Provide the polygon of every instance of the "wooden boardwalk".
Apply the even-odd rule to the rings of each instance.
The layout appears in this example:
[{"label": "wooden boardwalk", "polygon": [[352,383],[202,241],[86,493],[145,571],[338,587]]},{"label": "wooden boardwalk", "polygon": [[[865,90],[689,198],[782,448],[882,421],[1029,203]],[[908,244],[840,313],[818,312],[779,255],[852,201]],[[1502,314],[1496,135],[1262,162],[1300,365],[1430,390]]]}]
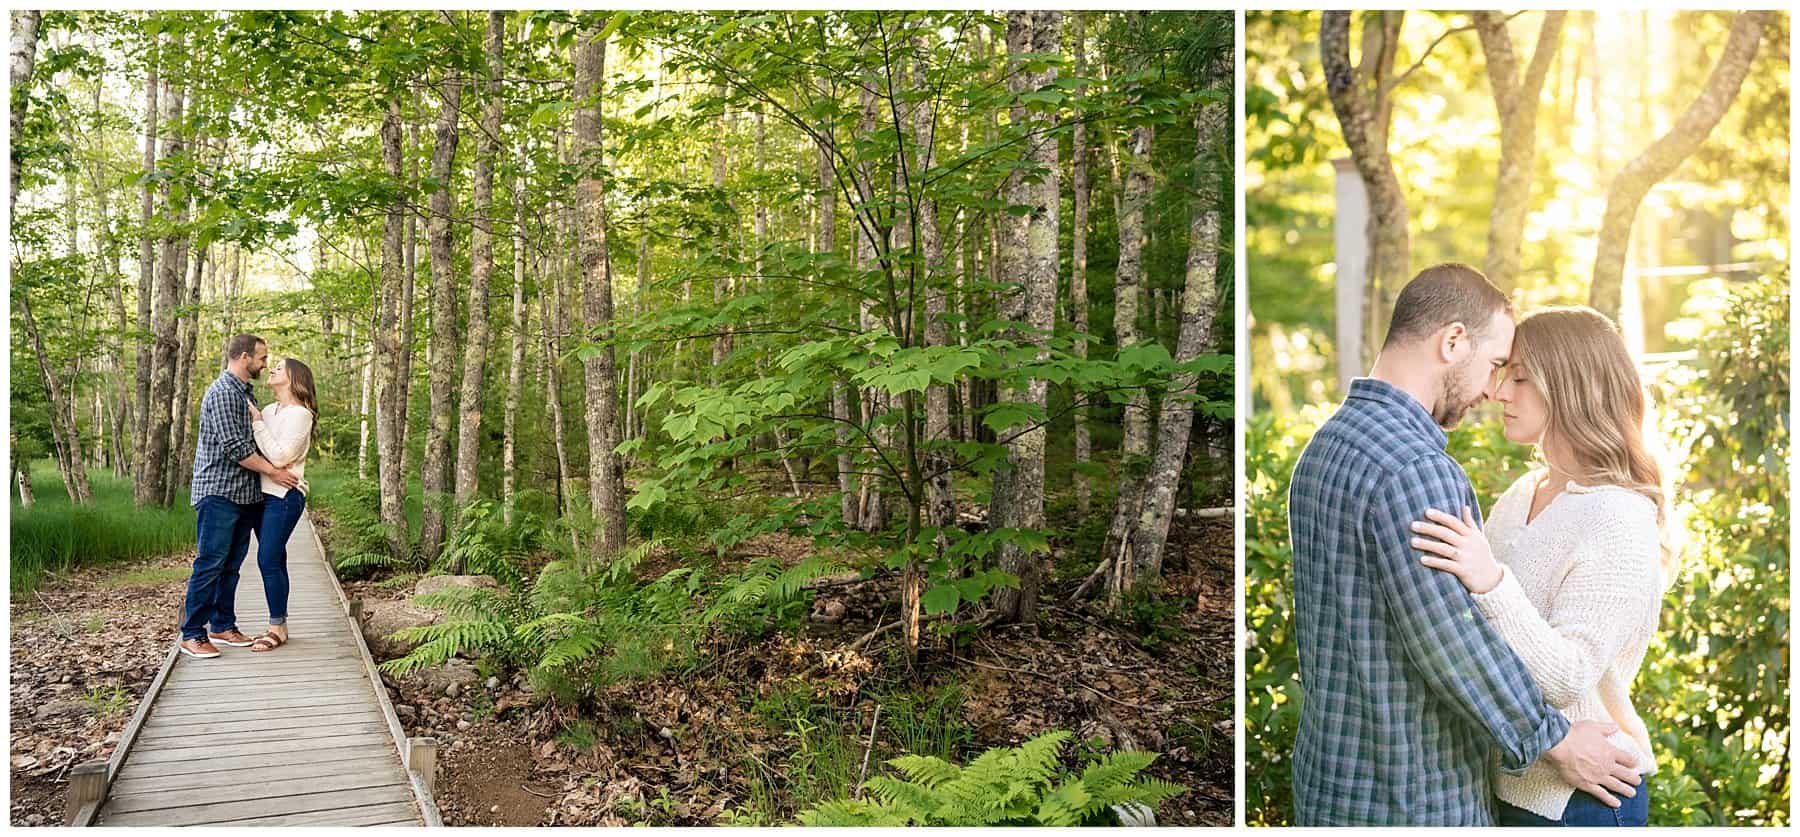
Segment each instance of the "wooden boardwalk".
[{"label": "wooden boardwalk", "polygon": [[[109,761],[81,766],[71,778],[70,821],[77,825],[122,826],[203,825],[441,825],[429,788],[435,763],[435,742],[405,738],[308,516],[301,520],[289,543],[290,643],[269,653],[220,645],[221,657],[202,661],[172,652]],[[253,545],[244,565],[236,597],[239,628],[248,635],[257,635],[267,626],[267,609]]]}]

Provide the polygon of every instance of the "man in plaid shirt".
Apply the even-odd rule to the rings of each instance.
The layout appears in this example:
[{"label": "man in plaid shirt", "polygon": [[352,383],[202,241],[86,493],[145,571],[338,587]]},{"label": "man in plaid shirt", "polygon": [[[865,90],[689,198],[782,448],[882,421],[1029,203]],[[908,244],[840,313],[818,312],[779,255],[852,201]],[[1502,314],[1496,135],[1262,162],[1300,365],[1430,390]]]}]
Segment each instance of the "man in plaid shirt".
[{"label": "man in plaid shirt", "polygon": [[1616,727],[1588,722],[1573,725],[1547,703],[1523,664],[1479,612],[1456,578],[1421,566],[1411,547],[1411,524],[1432,507],[1454,514],[1479,507],[1464,470],[1445,452],[1446,434],[1480,401],[1509,356],[1514,324],[1506,297],[1468,265],[1446,264],[1423,270],[1399,294],[1387,338],[1370,378],[1356,378],[1344,403],[1306,445],[1289,484],[1289,515],[1294,569],[1295,615],[1304,698],[1293,758],[1295,825],[1493,825],[1488,769],[1495,753],[1501,770],[1518,773],[1540,758],[1550,758],[1567,781],[1616,806],[1608,790],[1631,797],[1638,780],[1632,757],[1604,740]]},{"label": "man in plaid shirt", "polygon": [[230,339],[227,348],[228,364],[203,396],[191,488],[191,503],[197,510],[197,553],[188,582],[179,650],[195,658],[214,658],[220,654],[214,642],[241,647],[249,646],[252,640],[236,628],[235,595],[241,566],[246,557],[251,536],[260,526],[263,496],[257,474],[265,474],[287,488],[299,482],[289,469],[275,467],[257,451],[248,409],[251,402],[251,380],[258,378],[268,362],[266,342],[253,335],[241,334]]}]

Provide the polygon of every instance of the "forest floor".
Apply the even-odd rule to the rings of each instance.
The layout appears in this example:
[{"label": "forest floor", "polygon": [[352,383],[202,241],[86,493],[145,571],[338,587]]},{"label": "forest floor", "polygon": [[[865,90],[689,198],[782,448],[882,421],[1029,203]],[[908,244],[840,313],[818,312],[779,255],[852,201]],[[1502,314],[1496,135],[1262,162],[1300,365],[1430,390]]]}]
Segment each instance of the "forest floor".
[{"label": "forest floor", "polygon": [[[856,649],[850,647],[880,621],[898,582],[888,575],[818,591],[814,614],[842,612],[842,619],[805,620],[797,632],[714,646],[695,669],[614,685],[582,716],[531,695],[523,677],[492,677],[450,690],[419,676],[389,680],[390,692],[409,734],[436,736],[441,744],[437,792],[446,825],[781,824],[822,799],[843,796],[901,752],[933,753],[961,763],[991,746],[1012,745],[1053,728],[1074,731],[1080,753],[1134,747],[1162,753],[1148,772],[1189,787],[1158,813],[1162,825],[1230,825],[1233,788],[1233,574],[1231,523],[1178,522],[1167,561],[1168,589],[1122,621],[1095,604],[1066,601],[1083,572],[1065,567],[1045,590],[1039,624],[986,629],[951,645],[928,634],[916,668],[908,673],[894,631]],[[60,825],[68,771],[78,763],[107,758],[165,654],[179,611],[190,556],[178,555],[47,578],[37,593],[11,603],[11,822],[15,825]],[[803,557],[804,540],[772,536],[745,547]],[[352,598],[393,596],[380,578],[347,584]]]}]

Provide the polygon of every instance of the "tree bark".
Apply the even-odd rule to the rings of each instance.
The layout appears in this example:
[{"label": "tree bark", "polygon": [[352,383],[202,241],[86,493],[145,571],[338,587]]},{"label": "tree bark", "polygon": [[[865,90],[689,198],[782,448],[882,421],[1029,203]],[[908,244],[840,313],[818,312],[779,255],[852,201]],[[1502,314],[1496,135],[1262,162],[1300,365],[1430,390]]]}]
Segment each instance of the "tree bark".
[{"label": "tree bark", "polygon": [[512,186],[515,232],[513,240],[514,262],[513,291],[511,305],[511,323],[512,327],[508,383],[503,424],[502,478],[503,518],[508,524],[512,520],[516,481],[515,451],[517,442],[517,422],[523,378],[524,356],[529,309],[524,306],[524,288],[526,280],[523,173],[525,154],[521,143],[518,152],[519,172],[514,175]]},{"label": "tree bark", "polygon": [[169,502],[173,503],[173,496],[180,487],[190,483],[194,452],[189,434],[190,422],[198,420],[189,404],[200,323],[199,312],[201,284],[205,278],[210,248],[201,248],[196,252],[188,281],[186,305],[188,312],[179,325],[179,347],[177,357],[176,383],[171,412],[173,437],[171,453],[174,465],[169,476]]},{"label": "tree bark", "polygon": [[160,121],[159,92],[160,88],[159,73],[160,35],[152,47],[145,96],[145,125],[140,219],[139,278],[136,295],[139,338],[135,367],[136,383],[132,433],[134,496],[146,481],[145,467],[149,434],[149,409],[153,364],[153,303],[156,274],[156,252],[155,239],[151,231],[151,221],[156,209],[153,173],[156,168]]},{"label": "tree bark", "polygon": [[[875,531],[886,527],[886,509],[882,498],[881,478],[871,467],[861,475],[857,509],[859,516],[856,525],[864,531]],[[881,446],[886,447],[892,442],[885,429],[876,425],[876,421],[888,411],[886,401],[879,392],[872,388],[861,392],[859,417],[862,424]],[[855,264],[859,274],[866,273],[876,261],[880,250],[874,237],[878,232],[874,224],[858,224],[858,233],[855,237]],[[873,87],[866,83],[859,85],[859,114],[858,131],[861,136],[873,135],[877,124],[878,103]],[[859,182],[857,190],[866,203],[873,200],[874,181],[866,161],[852,176]],[[873,331],[879,324],[871,301],[865,297],[859,307],[859,326],[864,332]],[[872,212],[866,208],[852,207],[853,212]]]},{"label": "tree bark", "polygon": [[13,139],[10,151],[11,171],[9,206],[16,209],[16,201],[20,186],[21,164],[19,137],[21,133],[27,99],[20,94],[29,86],[35,67],[37,46],[42,15],[40,10],[12,12],[12,26],[10,50],[11,94],[14,106],[10,110],[10,135]]},{"label": "tree bark", "polygon": [[[357,462],[358,480],[368,480],[368,455],[371,425],[371,407],[374,355],[372,351],[364,356],[360,377],[359,434]],[[351,343],[356,343],[353,336]]]},{"label": "tree bark", "polygon": [[[560,310],[553,321],[549,300],[555,299],[558,306],[562,305],[560,286],[552,273],[552,286],[548,294],[540,285],[539,296],[541,329],[543,336],[547,390],[546,397],[552,412],[552,433],[557,462],[557,495],[559,516],[567,517],[568,511],[567,504],[571,496],[569,460],[566,443],[564,414],[562,405],[560,376],[558,370],[560,363],[560,337],[554,324],[560,324],[562,317]],[[578,526],[569,528],[575,552],[580,553],[581,547]]]},{"label": "tree bark", "polygon": [[[174,381],[178,344],[175,307],[179,304],[186,240],[175,232],[186,220],[187,194],[172,181],[164,181],[163,214],[170,228],[160,240],[159,267],[156,288],[154,323],[155,349],[152,356],[152,375],[145,454],[141,479],[135,488],[134,499],[138,507],[168,502],[167,488]],[[164,140],[161,158],[165,160],[183,153],[179,126],[183,116],[184,91],[171,88],[166,110],[171,132]],[[175,53],[182,54],[179,41]]]},{"label": "tree bark", "polygon": [[[1069,312],[1076,339],[1071,350],[1078,359],[1086,360],[1089,323],[1086,280],[1087,276],[1087,241],[1090,207],[1089,166],[1086,119],[1078,119],[1073,130],[1072,145],[1072,172],[1073,212]],[[1087,422],[1088,410],[1084,404],[1074,409],[1075,485],[1078,517],[1085,520],[1091,512],[1091,480],[1079,468],[1091,461],[1091,433]],[[1072,12],[1074,72],[1078,79],[1086,79],[1085,14]],[[1086,83],[1078,82],[1074,93],[1078,107],[1085,103]],[[1076,391],[1073,396],[1081,400],[1085,395]]]},{"label": "tree bark", "polygon": [[405,274],[403,239],[409,210],[402,159],[401,108],[398,91],[388,98],[386,114],[379,131],[385,171],[397,190],[385,214],[376,322],[370,349],[376,388],[376,427],[379,474],[379,514],[387,539],[390,559],[403,562],[411,556],[410,527],[404,511],[406,488],[405,474],[404,415],[399,407],[404,401],[406,388],[403,362],[411,347],[401,345],[399,320],[402,298],[411,282]]},{"label": "tree bark", "polygon": [[[1144,216],[1151,194],[1151,151],[1153,147],[1153,127],[1145,125],[1133,128],[1128,137],[1129,162],[1124,172],[1118,225],[1120,243],[1114,295],[1114,327],[1119,354],[1143,341],[1138,331],[1139,312],[1144,281]],[[1116,563],[1108,575],[1109,591],[1116,595],[1131,563],[1126,553],[1132,526],[1140,511],[1144,470],[1151,452],[1148,394],[1141,388],[1131,392],[1123,413],[1118,486],[1113,515],[1101,553],[1103,560]]]},{"label": "tree bark", "polygon": [[1681,163],[1699,149],[1735,99],[1758,50],[1766,21],[1774,12],[1752,11],[1740,13],[1733,21],[1728,39],[1702,91],[1666,133],[1617,172],[1609,188],[1596,250],[1589,305],[1616,320],[1619,312],[1624,263],[1636,211],[1651,188],[1674,172]]},{"label": "tree bark", "polygon": [[431,273],[431,356],[428,360],[430,408],[422,470],[423,513],[420,549],[425,563],[437,561],[445,541],[447,524],[446,491],[450,488],[452,400],[452,382],[455,377],[456,288],[451,217],[455,202],[450,188],[454,158],[459,140],[459,117],[463,81],[460,70],[451,67],[444,78],[441,105],[436,126],[431,172],[435,190],[430,194],[427,233]]},{"label": "tree bark", "polygon": [[[416,287],[418,274],[417,235],[421,213],[409,209],[404,218],[403,280],[398,313],[400,353],[397,370],[397,386],[393,394],[393,407],[398,418],[400,462],[404,468],[410,443],[410,393],[411,371],[416,343]],[[405,182],[417,190],[421,185],[418,154],[409,157]],[[417,149],[422,147],[418,125],[410,125],[408,130],[411,147]],[[378,410],[387,402],[378,401]]]},{"label": "tree bark", "polygon": [[[1055,116],[1015,104],[1012,119],[1032,133],[1027,142],[1031,164],[1041,174],[1034,184],[1017,172],[1010,177],[1008,204],[1030,206],[1031,213],[1011,219],[1005,268],[1009,284],[1018,285],[1023,293],[1009,296],[1007,308],[1018,309],[1031,332],[1023,341],[1038,347],[1038,360],[1047,358],[1047,342],[1054,325],[1059,267],[1058,240],[1060,189],[1060,150],[1053,132]],[[1029,430],[1012,429],[1007,446],[1008,478],[995,481],[996,528],[1041,529],[1044,525],[1044,455],[1046,432],[1041,425]],[[1014,11],[1007,14],[1007,48],[1013,65],[1009,85],[1015,97],[1055,83],[1055,66],[1031,73],[1017,56],[1023,53],[1057,53],[1061,50],[1060,11]],[[1033,620],[1045,561],[1010,542],[1000,545],[999,568],[1019,578],[1019,587],[999,589],[995,606],[1001,618],[1012,622]],[[1030,404],[1041,410],[1047,406],[1047,380],[1032,377],[1023,387],[1009,387],[1005,400]]]},{"label": "tree bark", "polygon": [[1483,267],[1489,281],[1508,293],[1517,285],[1525,221],[1530,202],[1530,188],[1535,158],[1537,109],[1550,64],[1559,46],[1566,11],[1546,11],[1527,70],[1521,79],[1507,26],[1508,16],[1494,11],[1475,11],[1474,21],[1487,64],[1487,73],[1500,123],[1501,150],[1487,241],[1487,255]]},{"label": "tree bark", "polygon": [[[1190,223],[1189,247],[1175,358],[1177,364],[1192,362],[1213,342],[1212,331],[1218,304],[1217,279],[1222,197],[1217,186],[1221,178],[1213,163],[1230,159],[1230,103],[1217,102],[1204,106],[1196,118],[1196,165],[1200,175],[1196,190],[1198,197]],[[1183,373],[1174,378],[1160,405],[1156,445],[1140,513],[1131,536],[1132,573],[1124,579],[1127,587],[1152,582],[1161,577],[1162,557],[1180,485],[1193,421],[1192,397],[1198,388],[1198,375]],[[1228,59],[1217,75],[1228,81],[1232,78],[1232,62]]]},{"label": "tree bark", "polygon": [[471,238],[471,278],[467,304],[468,322],[459,403],[459,418],[455,480],[455,508],[459,511],[475,499],[479,491],[479,468],[483,393],[491,333],[487,306],[493,268],[493,167],[500,150],[502,98],[501,82],[504,11],[489,11],[486,39],[487,74],[483,116],[478,139],[473,188],[474,228]]},{"label": "tree bark", "polygon": [[590,494],[597,526],[591,554],[598,560],[625,547],[624,487],[622,463],[615,449],[618,443],[618,389],[614,349],[612,345],[614,312],[605,209],[606,186],[602,169],[603,109],[606,39],[584,32],[575,52],[575,94],[576,103],[574,151],[581,168],[576,195],[579,220],[579,251],[583,280],[584,327],[589,336],[602,342],[597,350],[584,352],[583,363],[586,376],[586,420],[588,425]]},{"label": "tree bark", "polygon": [[[1392,72],[1404,11],[1365,12],[1365,16],[1361,61],[1353,68],[1349,61],[1350,11],[1329,11],[1322,13],[1320,48],[1329,96],[1354,163],[1370,200],[1368,286],[1365,296],[1364,339],[1357,368],[1369,368],[1378,349],[1396,295],[1410,276],[1410,243],[1405,196],[1386,146],[1392,109],[1389,97]],[[1351,358],[1351,347],[1338,347],[1341,357]]]},{"label": "tree bark", "polygon": [[[16,295],[20,316],[24,323],[45,385],[53,439],[56,450],[56,460],[71,502],[80,506],[92,503],[92,493],[88,482],[79,438],[72,421],[72,411],[67,400],[73,397],[73,393],[65,393],[53,368],[31,308],[29,289],[19,288]],[[18,463],[15,456],[15,462],[23,474],[21,481],[21,492],[29,492],[28,464]]]}]

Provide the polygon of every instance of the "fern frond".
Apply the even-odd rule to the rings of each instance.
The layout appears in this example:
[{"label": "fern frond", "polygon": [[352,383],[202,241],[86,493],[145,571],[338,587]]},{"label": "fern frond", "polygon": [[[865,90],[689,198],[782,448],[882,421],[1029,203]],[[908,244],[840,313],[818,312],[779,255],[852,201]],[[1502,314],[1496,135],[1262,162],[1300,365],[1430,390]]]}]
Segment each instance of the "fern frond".
[{"label": "fern frond", "polygon": [[898,769],[907,780],[929,789],[938,787],[955,780],[962,775],[963,769],[934,756],[905,755],[888,760],[888,763]]}]

